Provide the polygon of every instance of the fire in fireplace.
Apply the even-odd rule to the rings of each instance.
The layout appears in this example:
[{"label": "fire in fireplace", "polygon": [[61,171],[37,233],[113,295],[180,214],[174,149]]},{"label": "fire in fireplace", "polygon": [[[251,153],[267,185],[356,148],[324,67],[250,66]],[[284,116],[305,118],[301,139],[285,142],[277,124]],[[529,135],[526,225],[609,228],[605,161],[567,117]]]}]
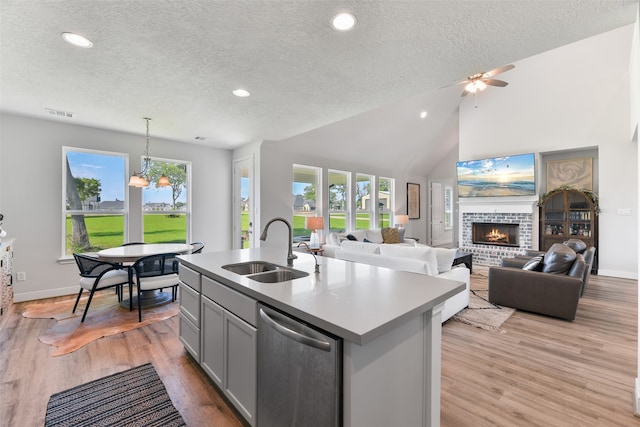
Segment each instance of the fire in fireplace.
[{"label": "fire in fireplace", "polygon": [[472,225],[472,234],[473,244],[480,244],[502,246],[519,247],[519,224],[499,223],[478,223],[474,222]]}]

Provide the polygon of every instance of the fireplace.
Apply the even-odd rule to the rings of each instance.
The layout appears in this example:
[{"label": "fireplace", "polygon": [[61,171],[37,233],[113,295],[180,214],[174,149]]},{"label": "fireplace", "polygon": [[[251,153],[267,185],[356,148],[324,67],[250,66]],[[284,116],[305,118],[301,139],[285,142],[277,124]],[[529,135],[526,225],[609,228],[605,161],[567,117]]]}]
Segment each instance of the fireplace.
[{"label": "fireplace", "polygon": [[478,244],[500,246],[519,247],[519,224],[515,223],[503,223],[481,222],[472,222],[472,244]]}]

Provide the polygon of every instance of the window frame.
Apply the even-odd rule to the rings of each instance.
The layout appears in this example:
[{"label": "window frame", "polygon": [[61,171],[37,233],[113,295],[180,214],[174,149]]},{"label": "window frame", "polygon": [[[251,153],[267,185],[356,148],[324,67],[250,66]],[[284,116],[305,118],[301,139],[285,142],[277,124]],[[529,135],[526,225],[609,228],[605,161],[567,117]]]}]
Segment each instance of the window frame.
[{"label": "window frame", "polygon": [[[67,230],[66,222],[68,214],[73,216],[80,215],[84,217],[100,215],[119,215],[123,216],[124,229],[123,232],[123,240],[125,243],[128,239],[129,211],[129,192],[127,187],[128,179],[127,175],[129,168],[129,155],[125,153],[75,147],[67,146],[62,146],[62,180],[61,203],[62,207],[61,224],[61,260],[68,260],[73,258],[73,253],[66,254],[67,244],[66,240]],[[71,152],[74,153],[82,153],[122,158],[124,162],[123,171],[123,193],[124,197],[122,210],[118,209],[99,210],[99,214],[94,211],[71,209],[67,210],[67,196],[66,192],[67,180],[67,154]]]}]

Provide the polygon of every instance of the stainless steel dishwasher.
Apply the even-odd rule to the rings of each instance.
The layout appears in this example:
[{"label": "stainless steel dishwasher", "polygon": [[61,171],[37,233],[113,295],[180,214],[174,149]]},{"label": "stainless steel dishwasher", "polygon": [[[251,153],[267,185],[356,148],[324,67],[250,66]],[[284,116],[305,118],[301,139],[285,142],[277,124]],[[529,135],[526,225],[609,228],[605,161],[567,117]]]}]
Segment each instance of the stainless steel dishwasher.
[{"label": "stainless steel dishwasher", "polygon": [[258,396],[257,423],[258,427],[313,426],[342,426],[342,340],[259,303],[258,336]]}]

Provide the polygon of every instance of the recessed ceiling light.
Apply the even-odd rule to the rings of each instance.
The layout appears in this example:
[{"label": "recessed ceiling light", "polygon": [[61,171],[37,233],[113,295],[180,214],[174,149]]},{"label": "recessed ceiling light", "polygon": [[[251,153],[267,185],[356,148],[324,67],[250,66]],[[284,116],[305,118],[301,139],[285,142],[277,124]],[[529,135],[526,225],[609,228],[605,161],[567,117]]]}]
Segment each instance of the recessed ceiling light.
[{"label": "recessed ceiling light", "polygon": [[250,94],[247,90],[243,89],[237,89],[232,91],[233,95],[237,96],[238,97],[246,97],[250,96]]},{"label": "recessed ceiling light", "polygon": [[73,45],[84,48],[90,48],[94,45],[90,40],[80,35],[73,33],[68,32],[64,32],[60,35],[65,41]]},{"label": "recessed ceiling light", "polygon": [[331,22],[333,28],[339,31],[345,31],[349,30],[353,28],[356,22],[356,18],[353,14],[346,12],[342,12],[344,13],[340,13],[333,18]]},{"label": "recessed ceiling light", "polygon": [[420,118],[422,119],[426,118],[428,114],[427,111],[422,111],[420,114]]}]

